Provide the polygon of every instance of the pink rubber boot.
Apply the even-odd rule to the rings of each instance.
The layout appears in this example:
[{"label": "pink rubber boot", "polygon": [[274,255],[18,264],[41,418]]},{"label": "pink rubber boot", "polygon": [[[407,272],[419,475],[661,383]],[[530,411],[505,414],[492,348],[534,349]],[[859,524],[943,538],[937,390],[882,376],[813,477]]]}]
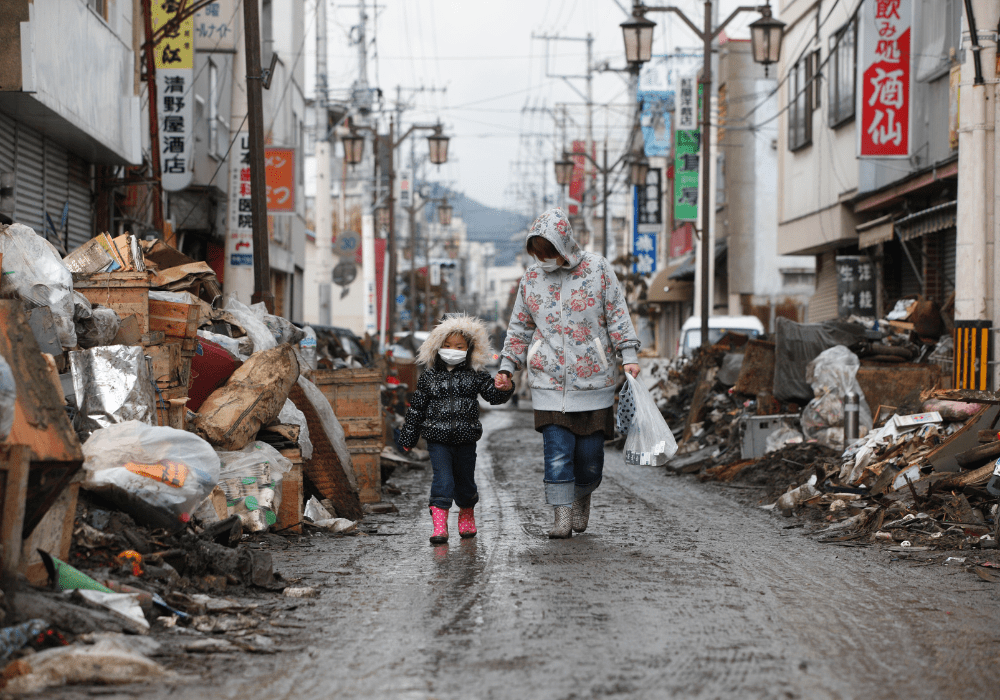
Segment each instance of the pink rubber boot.
[{"label": "pink rubber boot", "polygon": [[460,508],[459,513],[458,525],[459,533],[461,538],[467,538],[476,537],[477,531],[474,514],[474,508]]},{"label": "pink rubber boot", "polygon": [[430,538],[430,542],[434,544],[440,544],[447,543],[448,539],[448,510],[442,509],[431,505],[429,509],[432,519],[434,528],[432,536]]}]

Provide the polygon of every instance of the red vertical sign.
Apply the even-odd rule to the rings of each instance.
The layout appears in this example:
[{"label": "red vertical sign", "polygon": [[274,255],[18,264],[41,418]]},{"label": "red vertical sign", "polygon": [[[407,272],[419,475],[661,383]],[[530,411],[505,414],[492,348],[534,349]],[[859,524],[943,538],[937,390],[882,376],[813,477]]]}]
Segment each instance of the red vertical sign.
[{"label": "red vertical sign", "polygon": [[859,132],[859,157],[907,157],[910,152],[911,47],[913,13],[911,0],[871,0],[865,3],[863,11],[863,40],[861,69],[861,122]]}]

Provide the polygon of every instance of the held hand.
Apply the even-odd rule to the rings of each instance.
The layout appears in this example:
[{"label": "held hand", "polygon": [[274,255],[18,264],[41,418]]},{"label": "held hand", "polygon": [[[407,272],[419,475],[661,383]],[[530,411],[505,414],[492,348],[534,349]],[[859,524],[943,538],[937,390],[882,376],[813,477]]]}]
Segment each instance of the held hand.
[{"label": "held hand", "polygon": [[631,363],[633,364],[624,364],[624,371],[629,374],[634,378],[636,378],[640,372],[640,368],[638,364]]},{"label": "held hand", "polygon": [[495,377],[495,386],[498,390],[505,391],[511,389],[512,385],[510,377],[505,373],[498,373]]}]

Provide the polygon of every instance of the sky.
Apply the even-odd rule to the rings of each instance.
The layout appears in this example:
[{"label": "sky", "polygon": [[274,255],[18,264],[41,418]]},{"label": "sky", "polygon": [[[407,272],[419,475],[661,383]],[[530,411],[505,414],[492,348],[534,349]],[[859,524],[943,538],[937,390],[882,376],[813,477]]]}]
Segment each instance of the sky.
[{"label": "sky", "polygon": [[[619,24],[626,19],[629,0],[506,0],[502,2],[442,0],[379,0],[378,9],[367,0],[368,82],[382,88],[386,115],[396,107],[397,86],[401,86],[403,101],[413,106],[404,113],[404,124],[441,121],[452,139],[448,163],[440,168],[431,165],[427,176],[490,206],[517,209],[527,206],[517,192],[540,191],[544,174],[547,195],[556,194],[551,162],[562,149],[562,133],[556,133],[552,109],[559,115],[566,104],[566,139],[583,139],[586,110],[579,92],[586,92],[584,79],[563,80],[545,73],[583,75],[586,71],[586,42],[536,39],[542,35],[578,38],[593,35],[593,63],[624,67],[623,39]],[[343,98],[358,75],[358,52],[353,40],[359,20],[359,4],[328,1],[328,73],[332,99]],[[593,75],[594,137],[599,145],[607,138],[612,162],[621,154],[629,128],[631,103],[624,74],[605,72]],[[695,36],[669,13],[649,15],[658,25],[654,33],[654,54],[699,46]],[[306,0],[306,83],[311,91],[315,81],[315,0]],[[726,34],[737,39],[750,36],[747,27],[758,15],[747,12],[729,26]],[[677,0],[676,4],[698,23],[704,12],[701,0]],[[739,4],[739,0],[723,0],[720,11],[723,17]],[[426,153],[426,141],[418,136],[417,154]],[[416,92],[420,87],[444,89],[440,92]]]}]

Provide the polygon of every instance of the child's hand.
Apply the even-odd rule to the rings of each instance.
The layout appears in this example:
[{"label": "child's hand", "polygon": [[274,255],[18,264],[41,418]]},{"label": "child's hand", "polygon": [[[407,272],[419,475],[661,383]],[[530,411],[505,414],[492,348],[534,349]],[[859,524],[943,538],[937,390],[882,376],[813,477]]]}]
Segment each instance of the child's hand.
[{"label": "child's hand", "polygon": [[505,391],[512,389],[512,384],[510,376],[504,372],[498,372],[495,378],[495,386],[498,390]]},{"label": "child's hand", "polygon": [[634,378],[636,378],[640,372],[640,368],[638,364],[631,363],[633,364],[624,364],[624,371],[629,374]]}]

